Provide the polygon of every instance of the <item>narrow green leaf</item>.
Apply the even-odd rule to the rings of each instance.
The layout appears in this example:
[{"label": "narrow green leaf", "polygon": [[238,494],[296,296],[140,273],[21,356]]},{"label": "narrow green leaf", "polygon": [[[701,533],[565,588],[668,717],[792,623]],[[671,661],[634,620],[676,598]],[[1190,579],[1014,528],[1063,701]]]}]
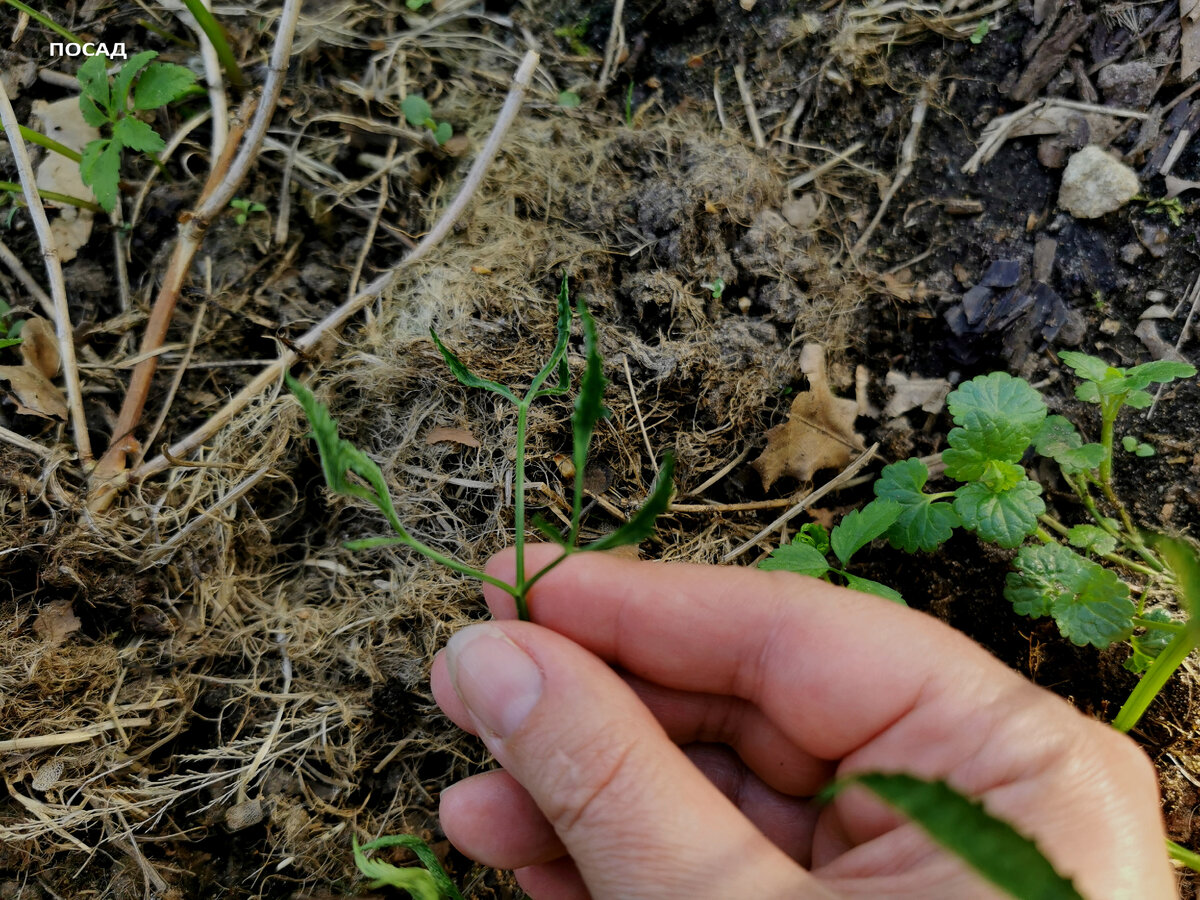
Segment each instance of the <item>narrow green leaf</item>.
[{"label": "narrow green leaf", "polygon": [[113,139],[125,147],[142,152],[157,153],[165,148],[165,142],[148,124],[131,116],[125,116],[118,121],[113,130]]},{"label": "narrow green leaf", "polygon": [[884,534],[898,518],[904,509],[898,501],[877,498],[861,509],[854,510],[844,516],[838,525],[834,527],[830,535],[830,542],[834,553],[843,565],[848,565],[853,554],[876,538]]},{"label": "narrow green leaf", "polygon": [[414,853],[427,868],[445,897],[449,900],[464,900],[454,883],[445,872],[437,856],[423,840],[415,835],[407,834],[383,836],[363,846],[363,851],[369,851],[396,846],[402,846]]},{"label": "narrow green leaf", "polygon": [[19,338],[0,338],[0,349],[3,349],[21,344],[22,340]]},{"label": "narrow green leaf", "polygon": [[148,50],[136,54],[125,61],[113,79],[112,90],[112,105],[115,112],[119,115],[124,114],[127,107],[130,88],[133,80],[142,69],[159,55],[156,51]]},{"label": "narrow green leaf", "polygon": [[847,583],[847,587],[862,592],[871,594],[901,605],[907,606],[906,602],[898,591],[879,582],[853,575],[849,573],[842,573]]},{"label": "narrow green leaf", "polygon": [[669,453],[664,456],[656,482],[649,496],[640,508],[624,523],[617,530],[582,548],[593,551],[606,550],[622,546],[639,544],[653,534],[656,519],[669,508],[673,487],[674,456]]},{"label": "narrow green leaf", "polygon": [[955,492],[954,508],[966,528],[977,533],[980,538],[1006,548],[1016,547],[1037,528],[1037,517],[1045,512],[1045,505],[1041,498],[1041,486],[1026,477],[1007,490],[995,492],[979,481],[964,485]]},{"label": "narrow green leaf", "polygon": [[515,404],[519,403],[518,399],[509,388],[494,382],[475,375],[463,364],[459,358],[442,343],[435,330],[431,326],[430,333],[433,342],[449,368],[459,382],[469,387],[478,388],[490,391],[506,398]]},{"label": "narrow green leaf", "polygon": [[[108,61],[102,56],[91,56],[82,64],[76,76],[81,88],[81,96],[87,96],[102,115],[102,121],[109,121],[114,117],[107,71]],[[81,107],[87,119],[88,111],[81,102]]]},{"label": "narrow green leaf", "polygon": [[1071,881],[1059,873],[1033,842],[1006,822],[990,814],[981,803],[960,793],[942,781],[926,781],[910,775],[871,772],[852,775],[838,781],[825,790],[830,797],[852,784],[863,786],[911,819],[936,842],[960,858],[982,877],[1018,900],[1084,900]]},{"label": "narrow green leaf", "polygon": [[920,459],[910,458],[886,466],[873,486],[876,497],[901,503],[901,513],[886,534],[892,545],[911,553],[921,550],[933,551],[950,537],[954,528],[961,524],[960,518],[950,503],[934,502],[922,491],[929,477],[929,470]]},{"label": "narrow green leaf", "polygon": [[562,395],[568,392],[570,388],[570,376],[569,365],[565,357],[559,360],[557,383],[551,387],[544,387],[537,391],[535,395],[535,399],[545,396],[557,396]]},{"label": "narrow green leaf", "polygon": [[156,109],[174,102],[184,95],[196,82],[196,76],[191,70],[178,65],[167,63],[153,63],[140,76],[134,90],[134,107],[138,110]]},{"label": "narrow green leaf", "polygon": [[352,842],[354,862],[364,877],[372,879],[371,888],[387,886],[398,888],[407,892],[413,900],[441,900],[442,893],[432,874],[425,869],[413,867],[400,868],[379,860],[367,857],[355,838]]},{"label": "narrow green leaf", "polygon": [[1189,543],[1181,539],[1159,534],[1150,537],[1150,543],[1160,553],[1175,576],[1188,612],[1188,629],[1200,635],[1200,559],[1195,548]]},{"label": "narrow green leaf", "polygon": [[824,554],[806,541],[797,536],[788,544],[783,545],[773,551],[758,564],[757,568],[768,571],[785,571],[817,578],[824,576],[829,570],[830,566]]},{"label": "narrow green leaf", "polygon": [[1131,636],[1133,628],[1131,620],[1135,610],[1126,584],[1111,571],[1061,545],[1053,544],[1023,546],[1014,560],[1014,571],[1007,574],[1005,595],[1019,614],[1035,617],[1053,616],[1062,635],[1081,647],[1087,643],[1102,649]]},{"label": "narrow green leaf", "polygon": [[401,110],[409,124],[415,127],[422,127],[426,121],[432,117],[432,110],[428,102],[420,94],[408,94],[401,103]]},{"label": "narrow green leaf", "polygon": [[539,514],[535,514],[532,520],[533,527],[550,541],[556,544],[566,550],[570,549],[566,540],[557,527],[543,516]]},{"label": "narrow green leaf", "polygon": [[121,157],[121,145],[114,141],[102,139],[90,142],[84,148],[80,165],[80,176],[84,184],[92,188],[98,204],[107,212],[111,213],[115,208],[117,202],[119,185],[119,172]]},{"label": "narrow green leaf", "polygon": [[571,544],[577,539],[583,495],[583,483],[591,439],[597,422],[606,413],[602,401],[604,388],[607,382],[603,374],[595,323],[585,305],[580,301],[578,307],[584,338],[585,366],[571,418],[573,438],[573,464],[575,468],[575,477],[572,512]]},{"label": "narrow green leaf", "polygon": [[553,351],[541,369],[534,378],[529,390],[538,392],[542,385],[557,368],[559,376],[558,387],[544,390],[542,394],[554,394],[566,392],[569,385],[569,368],[566,363],[566,351],[569,339],[572,310],[570,302],[567,276],[563,275],[557,300],[556,341]]},{"label": "narrow green leaf", "polygon": [[343,546],[347,549],[355,552],[399,545],[411,546],[411,542],[405,538],[390,536],[379,536],[370,538],[360,539],[344,542]]}]

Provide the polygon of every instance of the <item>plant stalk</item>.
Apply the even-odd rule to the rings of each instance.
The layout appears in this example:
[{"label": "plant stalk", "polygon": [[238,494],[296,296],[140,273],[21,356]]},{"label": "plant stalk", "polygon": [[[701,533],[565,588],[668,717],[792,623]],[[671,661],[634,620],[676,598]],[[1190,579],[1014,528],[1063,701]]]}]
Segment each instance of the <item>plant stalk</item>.
[{"label": "plant stalk", "polygon": [[[98,213],[105,212],[98,204],[84,199],[47,190],[39,187],[37,191],[38,195],[45,200],[68,205]],[[0,190],[16,194],[22,193],[22,187],[14,182],[0,181]]]},{"label": "plant stalk", "polygon": [[76,45],[82,46],[84,42],[78,36],[66,29],[35,9],[18,0],[2,0],[25,14],[60,36]]},{"label": "plant stalk", "polygon": [[1200,643],[1200,629],[1192,627],[1180,631],[1153,661],[1118,713],[1112,724],[1118,731],[1128,732],[1135,726],[1159,692],[1175,672]]},{"label": "plant stalk", "polygon": [[183,0],[184,4],[195,19],[211,43],[231,83],[238,88],[244,87],[244,79],[236,58],[219,23],[201,0]]},{"label": "plant stalk", "polygon": [[529,620],[528,606],[526,597],[528,588],[525,578],[524,552],[525,540],[525,464],[527,424],[529,405],[533,396],[528,394],[518,405],[518,417],[515,455],[514,494],[514,515],[515,523],[514,542],[516,562],[515,588],[513,592],[519,619],[525,621]]},{"label": "plant stalk", "polygon": [[1190,850],[1175,842],[1168,839],[1166,842],[1168,854],[1171,859],[1195,871],[1200,872],[1200,854]]}]

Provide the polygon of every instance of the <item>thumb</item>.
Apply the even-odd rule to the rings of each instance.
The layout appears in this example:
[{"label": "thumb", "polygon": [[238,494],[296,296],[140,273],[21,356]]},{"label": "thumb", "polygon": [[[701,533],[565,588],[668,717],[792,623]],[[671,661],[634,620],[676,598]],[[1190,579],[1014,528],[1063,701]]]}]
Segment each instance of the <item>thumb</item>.
[{"label": "thumb", "polygon": [[816,881],[758,831],[681,752],[626,683],[597,657],[560,635],[528,622],[505,622],[471,626],[456,633],[446,648],[447,671],[455,690],[478,733],[501,764],[527,790],[572,857],[593,899],[645,900],[694,896],[828,897]]}]

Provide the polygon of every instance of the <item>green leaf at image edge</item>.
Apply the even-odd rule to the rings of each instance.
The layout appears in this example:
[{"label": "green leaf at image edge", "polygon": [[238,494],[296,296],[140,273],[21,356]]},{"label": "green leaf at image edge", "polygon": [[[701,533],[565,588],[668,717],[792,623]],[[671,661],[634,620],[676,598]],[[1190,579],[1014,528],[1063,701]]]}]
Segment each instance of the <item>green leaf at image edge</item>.
[{"label": "green leaf at image edge", "polygon": [[942,781],[926,781],[910,775],[871,772],[852,775],[836,782],[824,790],[823,797],[832,797],[850,785],[861,785],[912,820],[936,842],[957,856],[983,878],[1019,900],[1085,900],[1070,879],[1059,873],[1032,840],[1019,833],[1013,826],[989,813],[981,803],[960,793]]},{"label": "green leaf at image edge", "polygon": [[402,846],[414,853],[426,867],[444,896],[450,900],[463,900],[462,896],[452,880],[445,872],[437,856],[425,842],[415,835],[406,834],[384,836],[370,842],[362,847],[363,852],[395,846]]}]

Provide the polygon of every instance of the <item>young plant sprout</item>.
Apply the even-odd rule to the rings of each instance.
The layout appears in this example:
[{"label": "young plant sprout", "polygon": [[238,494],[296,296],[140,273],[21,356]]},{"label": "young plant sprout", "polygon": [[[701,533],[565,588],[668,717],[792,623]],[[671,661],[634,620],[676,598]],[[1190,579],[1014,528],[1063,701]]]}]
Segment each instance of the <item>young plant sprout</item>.
[{"label": "young plant sprout", "polygon": [[265,212],[266,208],[263,204],[244,198],[235,198],[230,201],[230,207],[239,210],[235,216],[235,221],[238,226],[244,226],[248,220],[249,216],[256,213]]},{"label": "young plant sprout", "polygon": [[[601,401],[605,383],[594,321],[581,301],[577,311],[583,329],[585,366],[571,419],[573,438],[574,487],[569,529],[565,536],[538,517],[532,525],[562,549],[562,556],[532,575],[526,573],[524,553],[526,540],[525,467],[528,416],[531,405],[543,397],[567,394],[571,385],[566,353],[572,315],[565,276],[559,293],[556,344],[547,362],[522,392],[473,374],[431,329],[431,337],[450,370],[463,385],[492,392],[517,407],[514,485],[514,542],[516,554],[516,583],[508,584],[420,542],[409,534],[398,519],[383,474],[376,463],[358,448],[339,437],[336,424],[325,406],[316,400],[311,392],[289,375],[286,382],[304,409],[318,447],[327,484],[333,492],[366,500],[382,511],[396,536],[365,539],[346,544],[353,550],[401,544],[406,546],[455,571],[472,576],[501,589],[513,596],[520,619],[529,620],[528,592],[537,581],[573,552],[604,550],[639,543],[652,534],[656,518],[668,507],[672,489],[673,456],[665,455],[657,481],[643,505],[616,530],[590,543],[579,545],[584,494],[584,479],[590,444],[596,424],[607,414]],[[362,482],[347,477],[352,471]],[[557,383],[547,384],[554,375]]]},{"label": "young plant sprout", "polygon": [[432,132],[438,144],[443,146],[453,135],[453,129],[449,122],[436,122],[432,116],[432,110],[428,102],[420,94],[408,94],[401,103],[401,109],[410,125],[426,128]]}]

